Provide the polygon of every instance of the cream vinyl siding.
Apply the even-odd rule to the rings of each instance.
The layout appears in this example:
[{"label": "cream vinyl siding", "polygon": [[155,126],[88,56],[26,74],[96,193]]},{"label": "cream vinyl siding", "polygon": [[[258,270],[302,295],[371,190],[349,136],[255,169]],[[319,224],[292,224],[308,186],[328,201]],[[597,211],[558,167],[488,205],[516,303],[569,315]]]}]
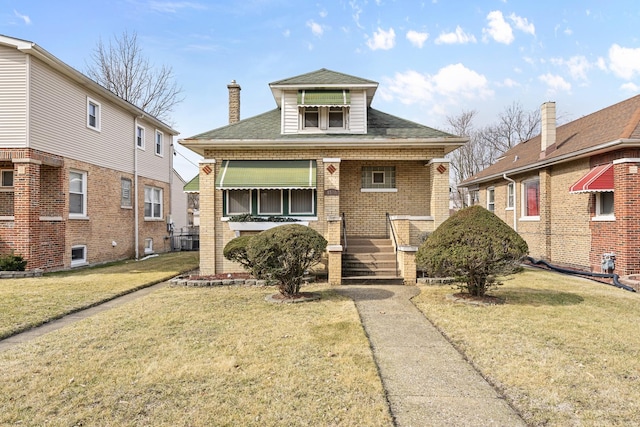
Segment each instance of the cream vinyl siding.
[{"label": "cream vinyl siding", "polygon": [[[173,154],[170,146],[173,136],[165,132],[163,136],[163,145],[162,150],[163,156],[159,156],[155,154],[155,137],[157,128],[152,123],[142,119],[138,119],[137,123],[145,128],[145,150],[138,149],[138,167],[139,175],[145,177],[164,182],[170,182],[170,176],[172,168],[172,163]],[[131,124],[131,147],[133,147],[134,141],[134,128]]]},{"label": "cream vinyl siding", "polygon": [[0,139],[0,147],[7,148],[20,148],[27,147],[27,59],[26,55],[14,49],[0,47],[0,95]]},{"label": "cream vinyl siding", "polygon": [[364,90],[361,91],[353,90],[351,92],[351,105],[349,115],[349,127],[350,125],[349,133],[360,134],[365,134],[367,130],[366,98],[366,94]]},{"label": "cream vinyl siding", "polygon": [[297,102],[297,91],[289,91],[284,93],[283,112],[283,134],[293,134],[298,133],[299,123],[299,118]]}]

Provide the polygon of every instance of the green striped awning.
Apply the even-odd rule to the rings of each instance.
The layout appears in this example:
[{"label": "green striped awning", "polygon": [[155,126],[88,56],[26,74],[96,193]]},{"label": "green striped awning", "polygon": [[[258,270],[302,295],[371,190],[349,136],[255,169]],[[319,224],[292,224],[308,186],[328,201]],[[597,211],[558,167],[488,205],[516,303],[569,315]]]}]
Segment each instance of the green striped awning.
[{"label": "green striped awning", "polygon": [[258,161],[242,160],[224,160],[216,180],[216,189],[309,189],[316,188],[316,160],[262,160]]},{"label": "green striped awning", "polygon": [[298,93],[298,105],[305,106],[344,106],[350,104],[350,90],[300,90]]},{"label": "green striped awning", "polygon": [[199,191],[199,174],[186,184],[184,185],[183,190],[186,193],[198,193]]}]

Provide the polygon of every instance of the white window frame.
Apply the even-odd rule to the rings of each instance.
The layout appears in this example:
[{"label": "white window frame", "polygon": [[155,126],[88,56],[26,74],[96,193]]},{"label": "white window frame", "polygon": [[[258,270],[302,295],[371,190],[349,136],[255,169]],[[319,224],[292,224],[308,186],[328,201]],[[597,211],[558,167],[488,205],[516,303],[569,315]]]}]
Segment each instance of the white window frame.
[{"label": "white window frame", "polygon": [[[97,101],[87,96],[86,122],[87,128],[100,132],[101,130],[101,113],[102,111],[101,104]],[[95,119],[95,125],[91,125],[91,119],[93,116]],[[95,113],[92,117],[91,113],[91,107],[94,107]]]},{"label": "white window frame", "polygon": [[[258,198],[257,196],[258,204],[258,210],[257,208],[258,215],[283,215],[283,193],[282,189],[269,189],[267,190],[258,190]],[[280,193],[280,197],[279,212],[262,212],[260,198],[261,200],[261,192],[264,191],[277,191]]]},{"label": "white window frame", "polygon": [[[122,177],[121,180],[121,208],[131,208],[133,204],[132,202],[133,196],[133,186],[131,178],[126,178]],[[125,190],[125,182],[128,182],[129,187]],[[128,190],[128,196],[125,196],[125,191]]]},{"label": "white window frame", "polygon": [[[6,190],[9,189],[13,189],[14,185],[15,174],[13,169],[0,169],[0,189]],[[6,185],[5,180],[5,173],[10,173],[11,175],[11,185]]]},{"label": "white window frame", "polygon": [[311,211],[307,212],[294,212],[292,209],[292,192],[296,190],[296,189],[289,189],[289,214],[294,215],[311,215],[315,213],[315,191],[312,189],[298,189],[300,191],[309,191],[311,195]]},{"label": "white window frame", "polygon": [[[143,206],[145,220],[161,220],[163,217],[163,189],[157,187],[145,186],[144,189],[144,208]],[[151,216],[147,216],[147,208],[146,210],[147,203],[151,203]],[[148,190],[152,196],[150,202],[147,202],[147,194]],[[159,205],[159,212],[155,212],[154,206]],[[158,203],[155,203],[153,196],[157,195],[158,199]]]},{"label": "white window frame", "polygon": [[[250,214],[252,211],[252,197],[251,190],[243,190],[237,189],[235,190],[226,190],[225,192],[226,204],[226,214],[229,216],[241,215],[246,214]],[[248,209],[249,210],[240,212],[241,211],[234,212],[230,210],[230,192],[233,191],[239,191],[248,193],[249,197],[249,204]]]},{"label": "white window frame", "polygon": [[[69,172],[69,185],[71,180],[71,174],[80,174],[82,183],[82,188],[81,192],[73,192],[73,194],[82,194],[82,212],[70,212],[71,204],[69,199],[69,216],[71,218],[87,218],[87,172],[78,170],[70,169]],[[72,193],[71,188],[68,189],[69,198]]]},{"label": "white window frame", "polygon": [[[361,170],[361,192],[397,192],[397,178],[396,180],[397,170],[395,166],[363,166]],[[373,183],[373,176],[378,173],[382,173],[384,178],[382,183]]]},{"label": "white window frame", "polygon": [[495,213],[495,187],[488,187],[486,191],[486,198],[487,196],[486,204],[486,208],[491,212]]},{"label": "white window frame", "polygon": [[506,206],[506,210],[512,210],[514,209],[515,199],[515,183],[511,182],[510,181],[507,185],[507,195]]},{"label": "white window frame", "polygon": [[154,149],[155,155],[162,157],[163,157],[163,153],[164,135],[162,131],[156,130],[155,132]]},{"label": "white window frame", "polygon": [[540,181],[538,177],[530,179],[528,179],[522,182],[521,197],[521,220],[526,221],[536,221],[540,220],[540,215],[530,216],[527,215],[528,200],[527,199],[527,184],[534,182],[538,182],[538,214],[540,211]]},{"label": "white window frame", "polygon": [[[75,245],[71,247],[71,259],[70,266],[73,267],[77,267],[87,265],[87,246],[85,245]],[[73,251],[78,249],[82,249],[82,253],[83,257],[80,259],[73,260]]]},{"label": "white window frame", "polygon": [[[306,106],[304,107],[300,107],[300,130],[304,131],[327,132],[340,132],[348,129],[349,107],[323,106]],[[342,109],[342,126],[338,127],[330,126],[330,114],[331,110],[337,108]],[[306,126],[306,117],[307,111],[313,110],[318,112],[318,127]]]},{"label": "white window frame", "polygon": [[[595,216],[591,218],[594,221],[615,221],[615,211],[610,213],[602,213],[602,204],[603,200],[602,199],[603,193],[607,193],[611,194],[614,198],[613,202],[615,203],[615,192],[595,192]],[[614,208],[615,204],[611,207]]]},{"label": "white window frame", "polygon": [[153,238],[145,238],[144,251],[145,255],[154,253],[153,246]]},{"label": "white window frame", "polygon": [[136,146],[138,149],[145,150],[145,137],[146,131],[144,127],[140,125],[136,125],[136,133],[135,137],[136,141]]}]

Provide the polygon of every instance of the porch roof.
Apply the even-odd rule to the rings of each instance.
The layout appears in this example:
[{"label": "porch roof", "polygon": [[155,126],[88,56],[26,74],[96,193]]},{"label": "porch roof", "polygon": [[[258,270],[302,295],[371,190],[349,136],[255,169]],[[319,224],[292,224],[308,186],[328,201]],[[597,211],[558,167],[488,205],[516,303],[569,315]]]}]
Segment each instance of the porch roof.
[{"label": "porch roof", "polygon": [[221,189],[311,189],[316,188],[316,160],[224,160],[220,172],[216,179],[216,188]]}]

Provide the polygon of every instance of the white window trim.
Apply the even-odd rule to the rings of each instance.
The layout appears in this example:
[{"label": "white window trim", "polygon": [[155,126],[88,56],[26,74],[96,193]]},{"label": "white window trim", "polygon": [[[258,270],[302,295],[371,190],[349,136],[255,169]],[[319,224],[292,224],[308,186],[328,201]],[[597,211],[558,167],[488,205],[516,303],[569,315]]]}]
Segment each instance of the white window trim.
[{"label": "white window trim", "polygon": [[[145,209],[144,205],[146,204],[146,190],[149,189],[153,191],[157,190],[159,193],[159,201],[160,209],[159,216],[144,216],[145,221],[161,221],[163,218],[164,205],[163,200],[163,189],[158,187],[146,186],[144,188],[145,195],[145,199],[143,203],[143,215]],[[152,215],[153,213],[153,201],[152,203]]]},{"label": "white window trim", "polygon": [[247,214],[251,214],[252,212],[252,197],[251,190],[234,190],[237,191],[245,191],[249,193],[249,204],[248,211],[246,212],[231,212],[230,210],[230,206],[229,195],[231,190],[226,190],[225,193],[226,202],[225,206],[226,214],[229,216],[242,215]]},{"label": "white window trim", "polygon": [[[146,128],[138,124],[137,126],[136,124],[136,135],[135,133],[136,146],[138,149],[145,150]],[[138,142],[138,134],[139,130],[142,130],[141,145]]]},{"label": "white window trim", "polygon": [[[86,117],[86,124],[87,128],[100,132],[101,130],[101,115],[102,109],[101,104],[97,101],[87,96]],[[90,105],[94,105],[97,111],[96,118],[96,126],[90,126]]]},{"label": "white window trim", "polygon": [[153,246],[153,238],[146,238],[145,240],[144,251],[145,255],[154,253]]},{"label": "white window trim", "polygon": [[271,189],[267,191],[279,191],[280,193],[280,208],[279,212],[269,212],[265,213],[261,212],[260,193],[263,190],[258,190],[258,195],[257,199],[258,203],[258,207],[257,211],[258,215],[272,215],[274,216],[279,215],[283,215],[283,190],[281,189]]},{"label": "white window trim", "polygon": [[315,197],[314,190],[306,190],[311,192],[311,211],[309,212],[292,212],[292,200],[291,193],[294,189],[289,189],[289,214],[292,215],[310,215],[314,214],[315,210]]},{"label": "white window trim", "polygon": [[[82,190],[83,200],[82,213],[73,213],[69,212],[69,219],[88,219],[87,205],[88,193],[87,189],[88,187],[88,175],[86,171],[70,169],[68,173],[76,173],[82,175]],[[70,188],[68,191],[68,195],[72,194]],[[78,194],[77,192],[73,194]]]},{"label": "white window trim", "polygon": [[[495,212],[495,187],[491,186],[493,187],[488,187],[486,191],[486,208],[491,212]],[[493,195],[493,202],[490,202],[490,199],[489,194],[492,193]],[[492,205],[493,209],[490,209],[490,205]]]},{"label": "white window trim", "polygon": [[[164,136],[163,132],[160,131],[156,129],[155,131],[154,146],[154,152],[156,156],[163,157],[164,155]],[[160,142],[158,145],[158,139],[160,136]],[[158,149],[159,147],[159,151],[158,153]]]},{"label": "white window trim", "polygon": [[[540,184],[538,178],[532,178],[534,179],[529,179],[522,182],[521,193],[521,217],[518,219],[521,221],[540,221],[540,215],[533,216],[529,216],[525,215],[527,206],[526,193],[526,184],[529,182],[538,181],[538,190],[539,192],[538,197],[540,197]],[[540,205],[538,205],[538,209],[540,212]]]},{"label": "white window trim", "polygon": [[[507,189],[506,206],[505,210],[514,210],[515,208],[515,183],[511,182],[510,181],[507,185]],[[510,195],[510,188],[511,190],[511,198]]]},{"label": "white window trim", "polygon": [[13,191],[14,185],[8,186],[3,185],[3,183],[2,179],[4,175],[5,172],[11,172],[13,176],[13,180],[15,180],[15,174],[13,169],[0,169],[0,191]]},{"label": "white window trim", "polygon": [[596,211],[595,216],[590,219],[593,221],[614,221],[616,220],[615,213],[613,214],[601,214],[601,198],[602,192],[596,192],[596,196],[595,205]]},{"label": "white window trim", "polygon": [[77,267],[87,265],[87,246],[85,245],[75,245],[71,247],[72,252],[75,249],[82,249],[83,251],[83,258],[79,260],[71,260],[70,266],[73,267]]},{"label": "white window trim", "polygon": [[[341,106],[343,114],[343,127],[329,127],[329,116],[330,106],[300,106],[299,111],[299,131],[309,133],[342,133],[345,131],[349,130],[349,114],[350,110],[349,106]],[[318,127],[305,127],[305,112],[307,108],[318,108]]]},{"label": "white window trim", "polygon": [[365,193],[369,192],[374,193],[394,193],[398,192],[398,188],[361,188],[360,192]]}]

